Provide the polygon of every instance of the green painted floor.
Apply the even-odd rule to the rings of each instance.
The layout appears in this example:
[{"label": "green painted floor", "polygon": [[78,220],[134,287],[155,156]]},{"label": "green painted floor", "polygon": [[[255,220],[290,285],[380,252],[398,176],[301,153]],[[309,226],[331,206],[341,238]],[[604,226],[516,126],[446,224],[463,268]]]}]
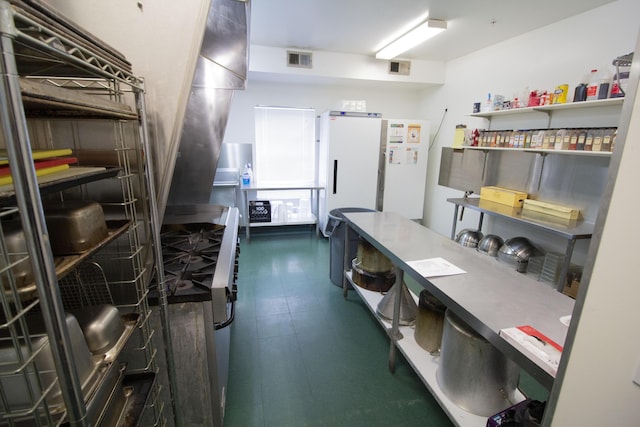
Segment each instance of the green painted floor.
[{"label": "green painted floor", "polygon": [[400,353],[394,375],[388,369],[389,339],[354,290],[345,301],[341,289],[331,283],[329,276],[329,241],[305,230],[292,232],[252,232],[251,242],[241,241],[236,318],[232,326],[229,382],[226,402],[225,427],[356,426],[421,426],[436,427],[453,425]]}]

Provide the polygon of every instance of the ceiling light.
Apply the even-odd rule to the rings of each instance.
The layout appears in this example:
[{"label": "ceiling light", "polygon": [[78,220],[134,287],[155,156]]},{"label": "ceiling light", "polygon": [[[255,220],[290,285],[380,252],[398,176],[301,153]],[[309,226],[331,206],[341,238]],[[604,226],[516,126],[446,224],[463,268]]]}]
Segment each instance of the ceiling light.
[{"label": "ceiling light", "polygon": [[376,59],[391,59],[414,47],[428,39],[445,30],[448,27],[446,21],[440,20],[429,19],[415,28],[391,43],[376,53]]}]

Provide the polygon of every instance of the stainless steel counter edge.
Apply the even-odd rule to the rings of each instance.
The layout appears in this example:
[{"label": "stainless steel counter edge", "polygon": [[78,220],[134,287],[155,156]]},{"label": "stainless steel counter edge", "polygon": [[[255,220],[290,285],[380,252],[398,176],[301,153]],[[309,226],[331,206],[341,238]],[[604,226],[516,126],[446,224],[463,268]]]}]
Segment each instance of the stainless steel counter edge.
[{"label": "stainless steel counter edge", "polygon": [[224,234],[217,260],[211,288],[213,305],[214,322],[219,323],[227,320],[227,289],[231,287],[233,283],[233,279],[236,250],[236,246],[238,242],[239,214],[238,208],[230,207],[224,220],[225,228],[226,232]]},{"label": "stainless steel counter edge", "polygon": [[[407,274],[432,293],[479,333],[547,388],[552,388],[554,379],[534,362],[499,336],[500,329],[524,325],[530,325],[563,346],[568,328],[560,322],[560,317],[572,314],[574,300],[542,283],[534,280],[495,259],[459,244],[395,213],[367,212],[367,213],[345,213],[348,223],[355,231],[372,244]],[[406,263],[412,261],[426,259],[441,257],[466,271],[464,274],[426,279]]]}]

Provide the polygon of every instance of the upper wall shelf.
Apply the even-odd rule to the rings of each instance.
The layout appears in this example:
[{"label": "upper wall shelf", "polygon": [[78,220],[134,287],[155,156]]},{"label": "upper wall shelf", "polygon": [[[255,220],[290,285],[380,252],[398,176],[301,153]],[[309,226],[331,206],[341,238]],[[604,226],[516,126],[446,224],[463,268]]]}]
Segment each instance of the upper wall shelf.
[{"label": "upper wall shelf", "polygon": [[520,148],[498,147],[488,147],[468,146],[456,147],[455,150],[460,150],[464,149],[484,151],[484,152],[491,151],[528,152],[542,154],[560,154],[576,156],[606,157],[611,157],[613,152],[607,151],[595,151],[573,150],[538,149],[534,148]]},{"label": "upper wall shelf", "polygon": [[609,99],[597,100],[592,101],[576,102],[560,104],[554,104],[534,107],[530,107],[506,110],[502,110],[469,114],[469,116],[490,119],[496,117],[500,117],[512,115],[518,115],[539,112],[549,115],[554,111],[565,110],[573,110],[589,108],[597,108],[613,106],[620,106],[624,103],[624,98],[613,98]]}]

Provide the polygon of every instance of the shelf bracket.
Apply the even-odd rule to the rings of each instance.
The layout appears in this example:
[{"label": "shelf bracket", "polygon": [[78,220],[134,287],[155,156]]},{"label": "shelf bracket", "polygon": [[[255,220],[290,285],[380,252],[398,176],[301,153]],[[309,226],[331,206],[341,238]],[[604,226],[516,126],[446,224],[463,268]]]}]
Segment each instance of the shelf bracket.
[{"label": "shelf bracket", "polygon": [[486,170],[488,159],[489,150],[482,150],[484,154],[483,168],[482,171],[482,180],[483,184],[484,184],[486,176]]},{"label": "shelf bracket", "polygon": [[545,160],[548,153],[544,152],[538,152],[537,154],[541,156],[542,162],[538,176],[537,185],[537,190],[539,193],[541,185],[541,181],[543,173]]}]

